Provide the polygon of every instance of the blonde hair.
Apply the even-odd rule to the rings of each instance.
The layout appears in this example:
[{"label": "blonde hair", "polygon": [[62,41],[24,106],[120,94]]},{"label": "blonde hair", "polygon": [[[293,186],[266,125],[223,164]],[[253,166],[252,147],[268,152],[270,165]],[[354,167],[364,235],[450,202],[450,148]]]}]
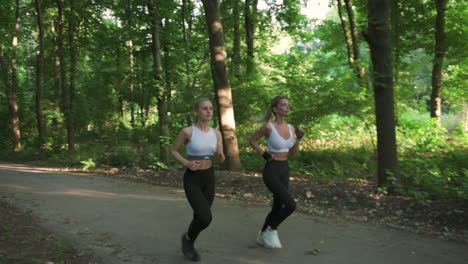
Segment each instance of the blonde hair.
[{"label": "blonde hair", "polygon": [[277,96],[272,99],[269,107],[265,115],[259,120],[256,122],[267,122],[271,119],[272,115],[276,116],[276,114],[273,110],[273,108],[277,106],[282,99],[289,99],[285,96]]}]

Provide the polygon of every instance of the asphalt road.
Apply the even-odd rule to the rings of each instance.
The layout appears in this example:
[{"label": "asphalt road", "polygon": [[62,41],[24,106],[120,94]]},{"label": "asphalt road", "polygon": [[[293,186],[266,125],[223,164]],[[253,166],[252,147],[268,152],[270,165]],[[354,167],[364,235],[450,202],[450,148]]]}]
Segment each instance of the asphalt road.
[{"label": "asphalt road", "polygon": [[[94,252],[108,264],[133,263],[137,264],[158,263],[166,264],[193,263],[184,259],[180,251],[180,237],[193,216],[182,189],[162,187],[113,179],[99,176],[64,173],[50,169],[16,164],[0,163],[0,199],[7,201],[22,209],[28,210],[39,219],[40,224],[67,241],[72,243],[83,252]],[[216,198],[213,207],[213,221],[209,228],[200,235],[197,244],[202,257],[201,263],[214,264],[275,264],[279,263],[298,264],[308,263],[345,264],[357,263],[362,264],[429,264],[468,263],[468,246],[457,243],[373,225],[348,222],[336,219],[322,218],[295,213],[282,224],[278,230],[284,249],[266,249],[256,245],[255,238],[269,208],[249,205],[244,202]]]}]

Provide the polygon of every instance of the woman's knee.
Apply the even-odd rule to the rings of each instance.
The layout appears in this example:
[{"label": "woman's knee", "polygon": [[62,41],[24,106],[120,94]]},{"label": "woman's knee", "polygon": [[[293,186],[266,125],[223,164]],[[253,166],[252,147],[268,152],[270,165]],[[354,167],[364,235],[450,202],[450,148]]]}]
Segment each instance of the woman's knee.
[{"label": "woman's knee", "polygon": [[198,220],[200,225],[203,229],[209,226],[212,221],[212,214],[210,213],[211,214],[206,214],[198,217]]},{"label": "woman's knee", "polygon": [[296,201],[295,203],[294,199],[293,199],[290,201],[286,204],[285,203],[285,208],[289,211],[287,212],[293,213],[296,209]]}]

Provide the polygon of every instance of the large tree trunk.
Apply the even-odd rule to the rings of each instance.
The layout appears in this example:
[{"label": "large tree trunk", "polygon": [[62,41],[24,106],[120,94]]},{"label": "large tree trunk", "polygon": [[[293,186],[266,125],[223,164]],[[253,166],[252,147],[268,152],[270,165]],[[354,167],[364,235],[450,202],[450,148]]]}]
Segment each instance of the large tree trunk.
[{"label": "large tree trunk", "polygon": [[19,112],[19,108],[17,102],[17,88],[18,84],[17,79],[17,59],[16,52],[18,45],[18,39],[20,23],[20,0],[15,1],[16,6],[15,15],[15,27],[13,33],[12,47],[11,64],[11,80],[10,82],[8,66],[4,56],[2,43],[0,43],[0,65],[3,79],[6,91],[6,95],[8,99],[10,117],[12,124],[13,139],[14,147],[14,152],[22,151],[21,134]]},{"label": "large tree trunk", "polygon": [[44,53],[44,30],[42,13],[41,0],[35,0],[35,7],[37,15],[38,26],[39,32],[38,40],[39,44],[39,53],[37,54],[36,75],[36,88],[35,99],[36,117],[38,129],[39,141],[39,148],[43,148],[45,143],[45,123],[43,115],[42,106],[41,100],[42,100],[43,75]]},{"label": "large tree trunk", "polygon": [[218,105],[218,113],[226,156],[227,168],[233,170],[238,170],[242,168],[240,160],[237,138],[235,131],[235,124],[234,111],[232,99],[231,89],[228,76],[228,70],[226,60],[227,55],[224,46],[224,36],[222,24],[220,17],[219,0],[202,0],[205,11],[205,15],[208,28],[210,52],[211,54],[211,64],[212,76],[214,83],[216,98],[216,102]]},{"label": "large tree trunk", "polygon": [[396,145],[395,126],[394,103],[392,66],[392,56],[389,31],[389,0],[368,0],[368,33],[367,40],[369,44],[373,69],[373,80],[376,114],[377,136],[378,170],[378,186],[385,186],[391,183],[388,178],[390,176],[399,177]]},{"label": "large tree trunk", "polygon": [[247,56],[246,60],[247,66],[247,75],[252,74],[254,70],[254,30],[255,32],[254,25],[254,18],[256,14],[258,0],[245,0],[244,14],[245,24],[246,37],[247,51]]},{"label": "large tree trunk", "polygon": [[75,128],[74,125],[74,106],[75,86],[75,82],[77,62],[77,48],[75,43],[76,25],[76,19],[75,12],[76,14],[75,4],[75,0],[70,0],[70,7],[69,30],[69,37],[70,59],[69,84],[69,90],[68,113],[67,123],[68,139],[68,150],[75,150],[74,133]]},{"label": "large tree trunk", "polygon": [[163,70],[161,60],[161,50],[159,28],[159,21],[155,7],[154,0],[149,0],[148,7],[149,12],[151,17],[151,24],[153,63],[153,71],[154,81],[158,90],[157,92],[158,110],[160,136],[159,140],[160,146],[160,160],[164,163],[168,163],[169,159],[169,146],[168,142],[169,132],[169,125],[168,110],[167,95],[166,90],[164,86],[163,79]]},{"label": "large tree trunk", "polygon": [[435,54],[433,67],[432,74],[432,91],[431,96],[430,111],[431,117],[436,119],[438,126],[441,122],[441,105],[442,97],[441,99],[442,83],[442,70],[446,47],[445,24],[445,13],[447,9],[447,4],[448,0],[435,0],[437,14],[435,26],[436,30],[435,37]]},{"label": "large tree trunk", "polygon": [[12,126],[14,149],[16,152],[22,150],[21,137],[20,122],[18,110],[18,105],[16,99],[16,90],[12,90],[12,85],[10,81],[8,67],[4,58],[3,47],[2,43],[0,43],[0,64],[2,77],[4,84],[5,88],[5,92],[8,99],[10,118]]}]

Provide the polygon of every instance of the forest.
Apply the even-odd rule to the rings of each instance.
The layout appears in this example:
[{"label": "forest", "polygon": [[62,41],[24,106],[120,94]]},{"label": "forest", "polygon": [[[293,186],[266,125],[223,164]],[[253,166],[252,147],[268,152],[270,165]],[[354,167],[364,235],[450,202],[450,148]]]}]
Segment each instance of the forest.
[{"label": "forest", "polygon": [[[193,105],[198,98],[209,98],[215,107],[215,117],[211,125],[221,130],[227,162],[218,166],[225,170],[261,171],[264,161],[248,144],[249,138],[261,124],[256,122],[266,111],[271,99],[278,94],[288,96],[292,111],[287,122],[306,129],[300,153],[290,160],[292,174],[312,179],[360,182],[376,181],[381,192],[408,195],[423,203],[435,199],[468,200],[468,55],[467,48],[468,2],[455,0],[338,0],[316,1],[284,0],[80,0],[10,0],[0,2],[0,159],[21,162],[42,161],[59,166],[92,170],[99,167],[115,167],[139,170],[175,170],[183,168],[169,154],[169,146],[179,131],[194,122]],[[320,17],[312,17],[302,11],[307,4],[312,9],[324,8]]]}]

